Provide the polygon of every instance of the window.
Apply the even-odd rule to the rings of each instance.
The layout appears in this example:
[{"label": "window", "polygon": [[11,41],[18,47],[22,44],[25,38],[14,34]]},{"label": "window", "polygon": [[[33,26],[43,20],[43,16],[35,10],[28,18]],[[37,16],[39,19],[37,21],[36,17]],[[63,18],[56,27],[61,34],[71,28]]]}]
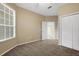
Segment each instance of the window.
[{"label": "window", "polygon": [[4,4],[0,4],[0,42],[3,41],[14,38],[15,36],[15,11],[6,5]]}]

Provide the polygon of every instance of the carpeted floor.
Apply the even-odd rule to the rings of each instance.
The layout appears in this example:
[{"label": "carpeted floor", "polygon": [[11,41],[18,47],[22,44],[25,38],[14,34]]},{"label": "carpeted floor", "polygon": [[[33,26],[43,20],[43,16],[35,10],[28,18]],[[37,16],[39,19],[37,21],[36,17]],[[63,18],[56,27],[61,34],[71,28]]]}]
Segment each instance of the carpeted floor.
[{"label": "carpeted floor", "polygon": [[79,56],[79,51],[78,51],[71,49],[61,46],[57,45],[57,41],[55,40],[44,40],[42,41],[43,40],[31,43],[21,45],[16,47],[7,53],[2,56]]}]

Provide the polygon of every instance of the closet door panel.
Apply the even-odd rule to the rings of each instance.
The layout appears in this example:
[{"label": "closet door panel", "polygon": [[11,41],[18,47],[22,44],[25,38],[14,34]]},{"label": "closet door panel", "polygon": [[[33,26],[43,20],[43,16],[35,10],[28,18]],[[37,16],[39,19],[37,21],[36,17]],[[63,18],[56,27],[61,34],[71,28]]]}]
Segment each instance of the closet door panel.
[{"label": "closet door panel", "polygon": [[73,25],[73,49],[79,50],[79,14],[75,15],[73,17],[74,20]]},{"label": "closet door panel", "polygon": [[61,45],[62,45],[62,29],[61,31],[62,27],[61,17],[59,17],[58,24],[58,44]]},{"label": "closet door panel", "polygon": [[46,31],[47,27],[47,23],[48,22],[44,21],[42,23],[42,40],[48,39],[47,38],[47,29]]},{"label": "closet door panel", "polygon": [[69,17],[63,17],[62,20],[62,45],[66,47],[72,48],[72,20],[73,22],[72,17],[68,16]]}]

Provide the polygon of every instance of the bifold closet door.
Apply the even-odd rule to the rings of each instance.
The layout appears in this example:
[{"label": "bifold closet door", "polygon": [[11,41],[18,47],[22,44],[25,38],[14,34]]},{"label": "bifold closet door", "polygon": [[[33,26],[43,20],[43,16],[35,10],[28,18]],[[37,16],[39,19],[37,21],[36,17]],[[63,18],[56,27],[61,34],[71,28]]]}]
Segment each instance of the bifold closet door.
[{"label": "bifold closet door", "polygon": [[46,21],[42,21],[42,40],[48,39],[47,38],[47,22]]},{"label": "bifold closet door", "polygon": [[74,20],[73,23],[73,49],[78,50],[79,50],[79,14],[74,15],[72,16]]},{"label": "bifold closet door", "polygon": [[62,36],[62,46],[63,46],[67,47],[72,48],[72,33],[73,35],[72,30],[72,25],[73,21],[71,16],[66,16],[68,17],[62,17],[61,20],[62,27],[61,25],[62,30],[61,28]]}]

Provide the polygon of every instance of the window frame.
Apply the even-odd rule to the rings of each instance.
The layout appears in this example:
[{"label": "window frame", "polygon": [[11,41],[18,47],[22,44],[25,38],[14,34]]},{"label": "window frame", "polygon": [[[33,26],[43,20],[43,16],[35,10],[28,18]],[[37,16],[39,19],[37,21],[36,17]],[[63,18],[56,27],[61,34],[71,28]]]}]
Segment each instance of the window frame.
[{"label": "window frame", "polygon": [[[12,39],[16,37],[16,11],[6,4],[1,3],[0,2],[1,6],[2,4],[4,9],[2,10],[0,8],[0,12],[1,11],[3,11],[4,15],[3,19],[4,21],[4,23],[2,24],[0,24],[0,26],[6,27],[3,29],[6,30],[7,25],[5,23],[6,19],[5,18],[5,14],[7,14],[7,11],[5,11],[5,8],[7,8],[9,12],[8,14],[9,16],[9,20],[8,18],[9,21],[9,25],[8,26],[9,28],[10,26],[9,31],[11,31],[11,26],[13,28],[13,32],[9,32],[9,35],[10,37],[7,38],[6,36],[6,32],[5,30],[3,37],[4,35],[5,39],[1,39],[0,42],[1,42]],[[10,20],[11,15],[13,18],[13,25],[10,24],[11,18]],[[13,14],[12,15],[10,14],[12,11]],[[12,34],[10,33],[14,33],[12,35],[14,36],[10,36]],[[2,18],[2,17],[1,16],[1,18]]]}]

